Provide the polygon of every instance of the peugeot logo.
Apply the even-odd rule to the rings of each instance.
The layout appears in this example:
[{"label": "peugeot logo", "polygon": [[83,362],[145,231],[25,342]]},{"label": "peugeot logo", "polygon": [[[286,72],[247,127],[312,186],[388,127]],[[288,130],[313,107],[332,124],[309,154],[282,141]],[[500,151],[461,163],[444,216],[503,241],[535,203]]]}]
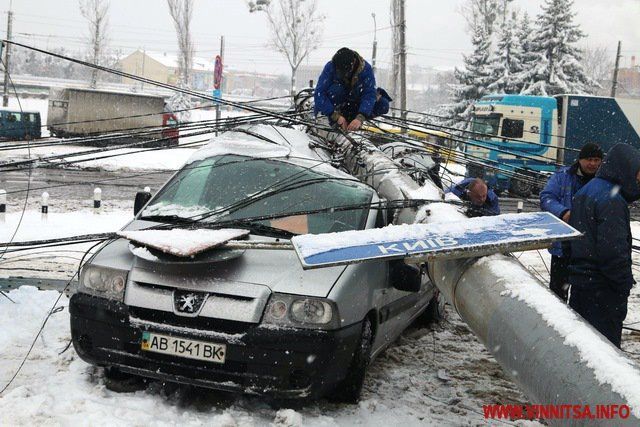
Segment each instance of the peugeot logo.
[{"label": "peugeot logo", "polygon": [[174,305],[176,313],[189,316],[190,315],[194,316],[199,313],[209,294],[203,292],[181,291],[174,291]]}]

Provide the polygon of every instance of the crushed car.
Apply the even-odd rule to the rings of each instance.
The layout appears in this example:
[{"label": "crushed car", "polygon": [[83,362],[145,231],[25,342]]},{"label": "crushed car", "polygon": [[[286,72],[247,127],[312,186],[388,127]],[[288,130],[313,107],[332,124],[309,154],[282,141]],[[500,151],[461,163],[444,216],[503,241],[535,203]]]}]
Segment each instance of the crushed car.
[{"label": "crushed car", "polygon": [[[266,125],[250,125],[227,132],[200,149],[153,197],[137,194],[135,218],[120,232],[123,237],[103,243],[82,267],[79,282],[70,300],[72,342],[79,356],[88,363],[103,367],[108,384],[135,378],[150,378],[228,391],[262,395],[288,399],[329,397],[344,402],[358,401],[369,363],[415,321],[426,321],[438,315],[437,294],[424,269],[407,266],[400,261],[376,261],[304,271],[294,251],[285,247],[292,236],[384,227],[391,218],[374,189],[336,167],[335,160],[314,137],[296,129]],[[246,246],[205,245],[189,252],[171,251],[190,235],[206,241],[206,231],[220,231]],[[134,237],[142,230],[148,239]]]}]

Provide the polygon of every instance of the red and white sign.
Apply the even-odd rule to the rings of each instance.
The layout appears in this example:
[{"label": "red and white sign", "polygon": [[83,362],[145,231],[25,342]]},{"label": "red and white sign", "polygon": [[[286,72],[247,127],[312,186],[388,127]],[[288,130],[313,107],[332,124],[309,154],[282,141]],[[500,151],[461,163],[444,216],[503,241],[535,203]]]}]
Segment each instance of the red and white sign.
[{"label": "red and white sign", "polygon": [[222,80],[223,66],[222,59],[220,55],[216,55],[215,61],[214,76],[214,88],[216,89],[220,89],[221,87]]}]

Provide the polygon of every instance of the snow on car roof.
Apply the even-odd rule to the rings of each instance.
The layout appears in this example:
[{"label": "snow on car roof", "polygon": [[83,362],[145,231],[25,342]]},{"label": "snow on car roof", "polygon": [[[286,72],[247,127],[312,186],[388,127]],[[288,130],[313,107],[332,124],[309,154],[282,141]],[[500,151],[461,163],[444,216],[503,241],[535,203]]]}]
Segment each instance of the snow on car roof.
[{"label": "snow on car roof", "polygon": [[331,166],[329,154],[319,150],[312,149],[309,145],[312,140],[310,136],[304,132],[296,129],[263,124],[241,126],[236,130],[231,130],[211,139],[208,144],[194,153],[185,163],[188,164],[215,156],[230,154],[258,158],[277,159],[300,165],[312,167],[314,171],[336,177],[358,180],[352,176]]}]

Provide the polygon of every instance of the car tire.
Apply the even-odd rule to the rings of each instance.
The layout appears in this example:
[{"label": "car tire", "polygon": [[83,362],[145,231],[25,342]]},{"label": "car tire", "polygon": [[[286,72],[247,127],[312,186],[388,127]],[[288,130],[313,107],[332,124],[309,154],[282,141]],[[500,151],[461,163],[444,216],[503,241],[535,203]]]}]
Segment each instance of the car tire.
[{"label": "car tire", "polygon": [[351,362],[349,366],[347,375],[334,390],[329,396],[329,400],[336,402],[356,404],[359,401],[366,374],[367,369],[371,360],[371,356],[373,340],[373,328],[372,323],[369,317],[366,317],[362,323],[362,331]]},{"label": "car tire", "polygon": [[446,318],[445,300],[441,293],[436,289],[432,298],[423,312],[416,320],[414,324],[419,327],[426,327],[436,323],[438,323]]},{"label": "car tire", "polygon": [[510,192],[517,196],[524,197],[529,197],[534,191],[533,184],[522,179],[512,178],[510,184]]},{"label": "car tire", "polygon": [[485,173],[486,172],[484,167],[479,165],[471,164],[470,163],[467,167],[467,177],[474,178],[479,178],[484,179]]},{"label": "car tire", "polygon": [[148,384],[146,379],[132,374],[125,373],[114,367],[106,367],[104,371],[105,386],[108,390],[119,393],[132,393],[146,389]]}]

